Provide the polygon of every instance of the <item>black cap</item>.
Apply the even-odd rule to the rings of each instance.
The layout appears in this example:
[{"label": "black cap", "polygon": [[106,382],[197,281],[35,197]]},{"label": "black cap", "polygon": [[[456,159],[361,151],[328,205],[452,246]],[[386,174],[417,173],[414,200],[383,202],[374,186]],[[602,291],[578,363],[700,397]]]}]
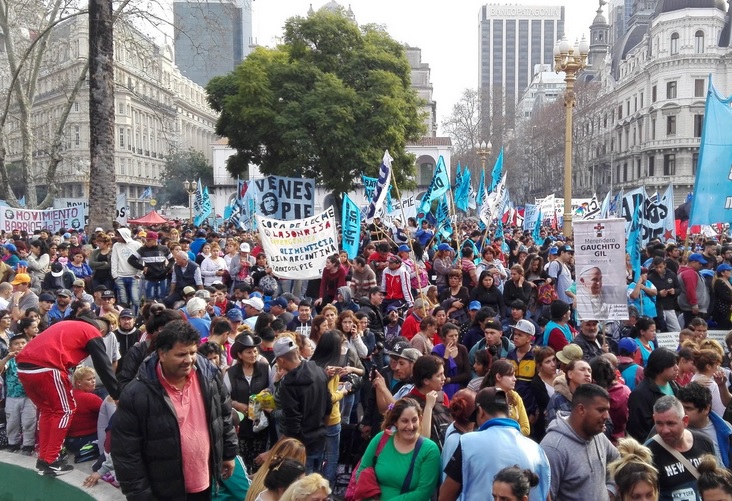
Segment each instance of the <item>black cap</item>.
[{"label": "black cap", "polygon": [[386,293],[386,292],[383,287],[378,286],[374,286],[369,289],[369,294],[382,293]]}]

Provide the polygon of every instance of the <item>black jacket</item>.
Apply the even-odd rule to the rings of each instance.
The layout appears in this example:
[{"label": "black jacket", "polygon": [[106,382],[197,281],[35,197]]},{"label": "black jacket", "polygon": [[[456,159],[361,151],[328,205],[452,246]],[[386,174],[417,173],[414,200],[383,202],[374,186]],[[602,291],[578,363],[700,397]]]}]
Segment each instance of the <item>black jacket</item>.
[{"label": "black jacket", "polygon": [[[269,388],[269,373],[270,367],[267,361],[259,359],[254,365],[251,383],[248,382],[243,372],[243,367],[240,361],[231,366],[224,377],[227,378],[231,389],[230,393],[232,401],[242,403],[248,405],[250,396],[255,395],[265,389]],[[250,419],[245,419],[240,423],[239,430],[239,436],[242,437],[254,435],[253,428],[253,421]],[[259,433],[264,433],[267,431],[263,430]]]},{"label": "black jacket", "polygon": [[144,276],[146,280],[155,281],[160,281],[166,279],[175,264],[172,254],[168,248],[162,245],[157,245],[154,247],[148,247],[144,245],[128,257],[128,263],[135,268],[139,270],[148,269]]},{"label": "black jacket", "polygon": [[[649,433],[653,426],[653,407],[656,401],[664,395],[656,383],[649,378],[644,378],[631,393],[628,401],[629,417],[626,429],[627,433],[638,441],[644,443],[647,439]],[[678,392],[679,386],[675,381],[671,381],[671,386],[675,396]]]},{"label": "black jacket", "polygon": [[369,328],[374,334],[377,340],[378,341],[383,342],[385,338],[385,324],[384,317],[380,308],[380,307],[372,305],[370,301],[366,298],[362,298],[357,301],[360,306],[360,311],[368,315],[369,321]]},{"label": "black jacket", "polygon": [[117,378],[120,395],[129,383],[134,380],[143,362],[149,354],[150,344],[150,338],[145,341],[136,343],[126,352],[125,356],[121,358],[117,368]]},{"label": "black jacket", "polygon": [[283,413],[283,432],[285,436],[298,439],[305,445],[308,453],[313,453],[317,450],[321,450],[325,442],[326,427],[325,422],[332,409],[332,399],[328,386],[328,379],[323,369],[313,362],[302,361],[299,367],[287,373],[281,381],[278,394],[279,398],[279,404]]},{"label": "black jacket", "polygon": [[[143,362],[135,379],[128,384],[121,396],[115,416],[116,421],[112,431],[112,454],[116,477],[123,493],[130,500],[186,500],[181,453],[180,431],[173,405],[161,384],[157,375],[158,355],[153,354]],[[231,416],[231,400],[216,368],[206,358],[197,355],[196,376],[199,380],[206,410],[212,449],[211,454],[210,469],[213,476],[220,481],[223,460],[233,460],[239,450]]]}]

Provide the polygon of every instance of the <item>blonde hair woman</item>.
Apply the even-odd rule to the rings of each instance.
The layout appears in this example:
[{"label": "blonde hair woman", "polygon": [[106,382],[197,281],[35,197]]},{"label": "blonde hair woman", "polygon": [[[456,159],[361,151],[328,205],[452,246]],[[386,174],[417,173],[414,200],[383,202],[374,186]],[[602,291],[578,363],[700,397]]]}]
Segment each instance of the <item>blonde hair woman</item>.
[{"label": "blonde hair woman", "polygon": [[306,459],[306,450],[304,445],[297,439],[283,437],[276,443],[270,451],[261,455],[257,459],[264,457],[263,463],[253,478],[249,489],[246,496],[245,501],[255,501],[258,495],[266,489],[264,485],[264,480],[271,468],[273,462],[282,458],[289,458],[304,463]]},{"label": "blonde hair woman", "polygon": [[653,459],[651,450],[631,438],[620,439],[617,447],[620,457],[608,465],[608,470],[615,482],[617,490],[616,500],[621,501],[629,501],[637,499],[650,499],[657,500],[659,496],[658,479],[658,471],[653,466]]},{"label": "blonde hair woman", "polygon": [[319,474],[313,473],[298,480],[289,487],[283,494],[279,501],[328,501],[331,490],[328,481]]}]

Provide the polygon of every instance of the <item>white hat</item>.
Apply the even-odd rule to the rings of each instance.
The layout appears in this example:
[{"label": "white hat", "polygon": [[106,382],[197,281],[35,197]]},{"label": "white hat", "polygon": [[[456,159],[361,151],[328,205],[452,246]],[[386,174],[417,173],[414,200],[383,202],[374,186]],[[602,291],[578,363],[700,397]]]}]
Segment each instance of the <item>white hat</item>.
[{"label": "white hat", "polygon": [[105,230],[101,227],[97,227],[94,231],[95,233],[98,232],[104,232]]},{"label": "white hat", "polygon": [[535,328],[532,322],[525,319],[521,319],[511,328],[528,334],[534,337],[535,333]]},{"label": "white hat", "polygon": [[264,305],[263,300],[257,297],[247,299],[241,301],[243,305],[248,305],[255,309],[259,311],[261,311],[264,309]]},{"label": "white hat", "polygon": [[250,245],[247,243],[245,242],[240,244],[240,252],[250,252],[251,250]]},{"label": "white hat", "polygon": [[296,343],[290,338],[286,336],[284,336],[277,339],[274,343],[273,347],[274,357],[276,358],[284,355],[297,349]]}]

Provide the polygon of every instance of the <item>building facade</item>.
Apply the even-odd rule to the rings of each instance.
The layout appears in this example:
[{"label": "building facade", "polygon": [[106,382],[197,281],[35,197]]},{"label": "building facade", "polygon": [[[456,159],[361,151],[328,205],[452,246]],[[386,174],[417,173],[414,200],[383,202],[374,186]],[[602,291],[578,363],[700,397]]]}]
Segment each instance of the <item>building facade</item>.
[{"label": "building facade", "polygon": [[182,0],[173,2],[175,63],[184,77],[203,87],[214,77],[230,73],[249,53],[254,43],[252,28],[252,17],[251,0]]},{"label": "building facade", "polygon": [[[494,103],[499,97],[503,103],[500,112],[507,117],[514,117],[516,104],[532,80],[536,65],[553,65],[553,46],[564,35],[564,7],[486,4],[481,7],[479,17],[479,87],[483,93],[489,92]],[[494,104],[493,113],[499,112]]]},{"label": "building facade", "polygon": [[[193,148],[203,152],[212,161],[210,145],[216,138],[214,131],[217,114],[208,106],[204,89],[181,75],[174,64],[172,47],[158,45],[130,26],[120,23],[115,26],[115,168],[118,193],[126,193],[132,217],[141,216],[150,209],[148,202],[140,197],[148,186],[154,193],[160,185],[166,158],[170,151]],[[38,81],[31,118],[33,137],[33,160],[37,182],[43,188],[49,151],[68,100],[69,89],[79,77],[88,57],[89,34],[87,16],[75,16],[54,28],[46,59]],[[58,196],[62,198],[88,198],[90,182],[89,167],[90,160],[89,91],[88,84],[84,83],[71,107],[62,138],[61,161],[56,172]],[[20,132],[21,121],[11,118],[6,125],[7,164],[20,161],[24,144]]]}]

